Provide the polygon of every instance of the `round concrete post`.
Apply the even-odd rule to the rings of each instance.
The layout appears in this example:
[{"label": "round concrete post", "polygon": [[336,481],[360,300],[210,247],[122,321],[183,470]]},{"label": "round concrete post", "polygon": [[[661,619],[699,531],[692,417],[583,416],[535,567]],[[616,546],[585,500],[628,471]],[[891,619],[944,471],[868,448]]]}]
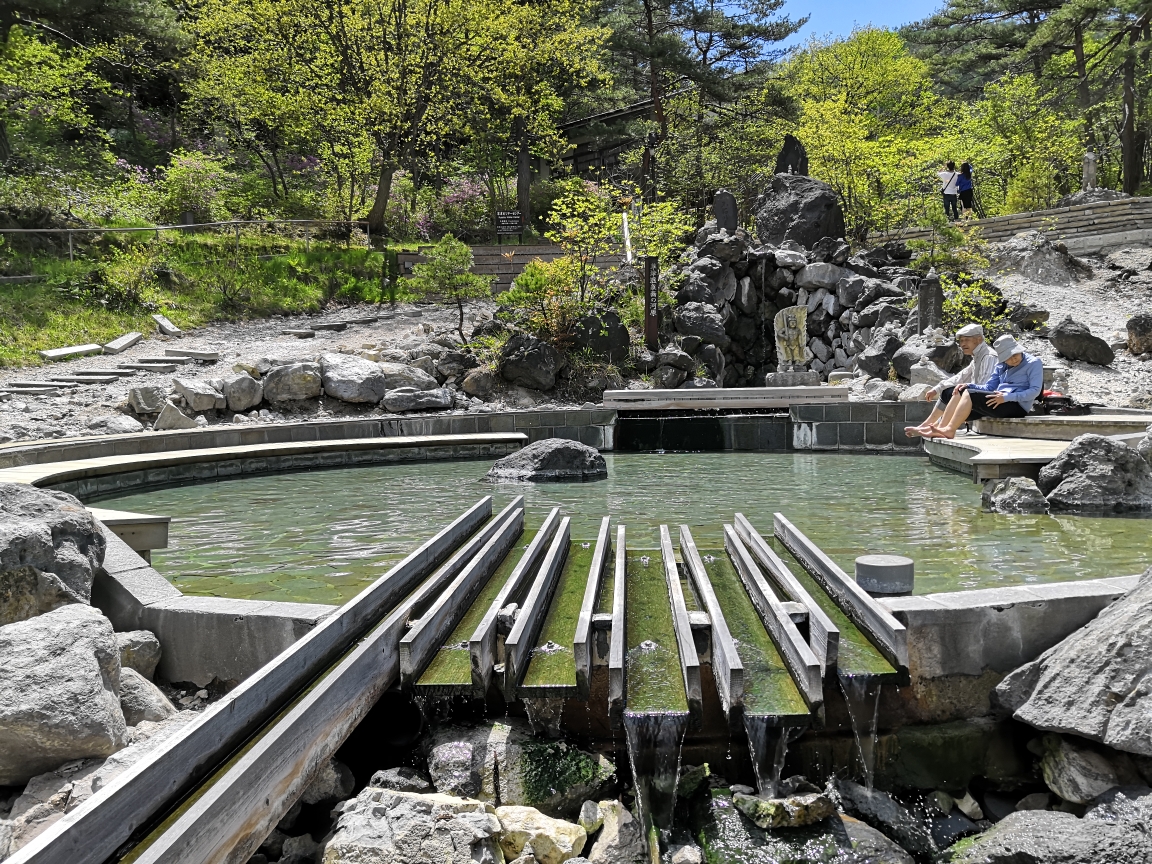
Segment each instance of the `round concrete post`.
[{"label": "round concrete post", "polygon": [[894,555],[866,555],[855,558],[855,575],[857,583],[870,594],[895,595],[912,593],[914,583],[914,562],[910,558]]}]

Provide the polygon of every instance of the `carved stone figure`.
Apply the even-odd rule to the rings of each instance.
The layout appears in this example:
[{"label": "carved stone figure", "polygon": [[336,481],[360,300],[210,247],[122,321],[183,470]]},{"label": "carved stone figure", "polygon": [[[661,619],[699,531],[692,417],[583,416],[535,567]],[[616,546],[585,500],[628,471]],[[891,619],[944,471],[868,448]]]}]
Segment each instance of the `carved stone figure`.
[{"label": "carved stone figure", "polygon": [[738,222],[737,203],[735,197],[731,192],[721,189],[714,196],[713,209],[718,231],[722,230],[731,235],[735,235]]},{"label": "carved stone figure", "polygon": [[807,359],[807,331],[806,326],[807,308],[803,306],[792,306],[779,311],[774,319],[774,326],[777,351],[777,364],[779,371],[797,371],[803,367]]},{"label": "carved stone figure", "polygon": [[1089,191],[1098,188],[1097,181],[1097,170],[1098,156],[1092,150],[1088,150],[1083,157],[1083,168],[1082,191]]}]

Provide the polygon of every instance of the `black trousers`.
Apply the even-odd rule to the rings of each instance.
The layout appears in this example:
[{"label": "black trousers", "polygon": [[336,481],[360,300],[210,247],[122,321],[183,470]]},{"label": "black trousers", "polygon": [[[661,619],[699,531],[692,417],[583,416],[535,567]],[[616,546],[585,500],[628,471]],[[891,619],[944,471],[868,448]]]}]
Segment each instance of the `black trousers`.
[{"label": "black trousers", "polygon": [[[971,417],[986,417],[1015,418],[1024,417],[1028,414],[1019,403],[1008,401],[996,406],[989,405],[987,400],[993,393],[969,387],[967,391],[972,401]],[[940,393],[940,403],[946,406],[956,391],[954,387],[947,387]]]}]

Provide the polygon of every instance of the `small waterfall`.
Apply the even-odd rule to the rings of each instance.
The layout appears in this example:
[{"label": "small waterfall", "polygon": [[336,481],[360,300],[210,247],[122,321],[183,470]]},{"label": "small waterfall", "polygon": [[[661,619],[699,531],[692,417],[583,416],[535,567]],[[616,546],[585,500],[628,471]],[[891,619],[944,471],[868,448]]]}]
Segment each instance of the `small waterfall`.
[{"label": "small waterfall", "polygon": [[776,725],[775,718],[766,716],[745,714],[743,719],[759,793],[762,797],[776,798],[789,745],[804,732],[803,727],[787,727]]},{"label": "small waterfall", "polygon": [[837,674],[847,706],[856,746],[864,770],[864,785],[869,789],[873,788],[878,734],[877,728],[880,698],[882,686],[878,680],[871,676],[851,676]]},{"label": "small waterfall", "polygon": [[644,830],[650,858],[654,862],[660,862],[661,845],[667,845],[667,839],[672,828],[682,742],[688,726],[688,715],[683,713],[633,713],[625,711],[624,720],[630,762],[637,795],[638,817]]}]

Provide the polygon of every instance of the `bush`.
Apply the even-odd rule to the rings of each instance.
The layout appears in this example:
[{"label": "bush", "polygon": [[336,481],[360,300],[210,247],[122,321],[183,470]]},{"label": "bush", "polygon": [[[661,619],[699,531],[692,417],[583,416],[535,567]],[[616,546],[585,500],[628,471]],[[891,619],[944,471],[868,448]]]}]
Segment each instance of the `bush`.
[{"label": "bush", "polygon": [[222,193],[231,178],[222,161],[208,154],[196,152],[178,151],[155,185],[155,206],[160,218],[168,223],[178,224],[184,221],[185,214],[190,214],[194,222],[200,223],[226,220],[229,215],[223,205]]},{"label": "bush", "polygon": [[462,341],[466,343],[468,338],[463,333],[464,302],[469,299],[489,297],[491,293],[491,277],[480,276],[468,272],[473,264],[473,256],[467,245],[451,236],[446,236],[427,253],[427,260],[413,268],[414,277],[408,280],[410,289],[421,294],[435,294],[456,305],[458,310],[458,332]]}]

